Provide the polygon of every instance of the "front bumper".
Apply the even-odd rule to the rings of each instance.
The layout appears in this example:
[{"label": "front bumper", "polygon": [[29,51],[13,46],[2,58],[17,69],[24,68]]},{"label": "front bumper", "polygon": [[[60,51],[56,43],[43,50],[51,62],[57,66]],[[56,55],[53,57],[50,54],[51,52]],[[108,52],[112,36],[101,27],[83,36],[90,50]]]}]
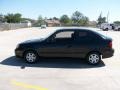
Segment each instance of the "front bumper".
[{"label": "front bumper", "polygon": [[115,53],[114,49],[110,49],[112,50],[108,50],[103,53],[102,56],[103,60],[105,58],[109,58],[113,56],[114,56],[114,51]]},{"label": "front bumper", "polygon": [[15,56],[21,58],[23,58],[23,55],[24,51],[19,49],[15,49]]}]

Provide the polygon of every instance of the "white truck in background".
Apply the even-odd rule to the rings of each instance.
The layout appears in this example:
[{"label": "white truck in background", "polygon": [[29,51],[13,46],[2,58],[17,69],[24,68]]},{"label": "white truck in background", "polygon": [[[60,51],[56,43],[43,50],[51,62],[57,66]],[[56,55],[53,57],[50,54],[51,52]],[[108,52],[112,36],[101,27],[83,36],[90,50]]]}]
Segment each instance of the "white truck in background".
[{"label": "white truck in background", "polygon": [[115,29],[115,25],[113,24],[106,23],[102,23],[100,27],[100,29],[104,30],[102,31],[114,30]]},{"label": "white truck in background", "polygon": [[120,31],[120,25],[116,25],[115,27],[115,31]]},{"label": "white truck in background", "polygon": [[100,29],[102,29],[104,31],[112,30],[116,31],[120,31],[120,25],[107,23],[102,23],[100,27]]}]

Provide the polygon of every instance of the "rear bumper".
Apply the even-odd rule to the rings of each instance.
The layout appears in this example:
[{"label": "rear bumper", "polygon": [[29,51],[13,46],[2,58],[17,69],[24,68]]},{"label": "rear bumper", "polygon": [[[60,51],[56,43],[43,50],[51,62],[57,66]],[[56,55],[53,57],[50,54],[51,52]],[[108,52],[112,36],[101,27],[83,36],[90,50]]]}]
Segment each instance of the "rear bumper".
[{"label": "rear bumper", "polygon": [[108,50],[104,52],[103,51],[102,58],[104,59],[105,58],[109,58],[113,56],[114,56],[114,49],[110,49],[112,50]]}]

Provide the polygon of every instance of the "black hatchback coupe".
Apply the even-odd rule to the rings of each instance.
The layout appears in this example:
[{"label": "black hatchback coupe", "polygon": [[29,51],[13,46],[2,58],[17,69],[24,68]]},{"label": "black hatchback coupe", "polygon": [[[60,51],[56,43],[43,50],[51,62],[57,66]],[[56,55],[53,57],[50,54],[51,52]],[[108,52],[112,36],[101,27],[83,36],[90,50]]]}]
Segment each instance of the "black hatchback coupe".
[{"label": "black hatchback coupe", "polygon": [[39,60],[40,57],[66,57],[79,58],[83,58],[90,64],[94,65],[99,64],[102,58],[107,58],[112,57],[114,53],[114,49],[112,47],[112,39],[101,34],[93,30],[86,28],[63,28],[65,29],[61,29],[57,30],[49,36],[47,38],[34,40],[25,41],[25,42],[18,44],[18,45],[15,50],[15,53],[16,57],[24,58],[28,63],[34,63]]}]

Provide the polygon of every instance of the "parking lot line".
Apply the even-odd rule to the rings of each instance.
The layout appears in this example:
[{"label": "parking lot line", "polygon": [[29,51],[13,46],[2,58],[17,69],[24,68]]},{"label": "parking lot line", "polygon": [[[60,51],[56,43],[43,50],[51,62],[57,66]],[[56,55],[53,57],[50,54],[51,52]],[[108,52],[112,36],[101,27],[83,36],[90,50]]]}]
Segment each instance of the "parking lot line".
[{"label": "parking lot line", "polygon": [[49,89],[45,88],[38,86],[26,84],[27,83],[18,82],[14,80],[13,80],[10,82],[14,85],[22,87],[27,89],[40,90],[47,90]]}]

